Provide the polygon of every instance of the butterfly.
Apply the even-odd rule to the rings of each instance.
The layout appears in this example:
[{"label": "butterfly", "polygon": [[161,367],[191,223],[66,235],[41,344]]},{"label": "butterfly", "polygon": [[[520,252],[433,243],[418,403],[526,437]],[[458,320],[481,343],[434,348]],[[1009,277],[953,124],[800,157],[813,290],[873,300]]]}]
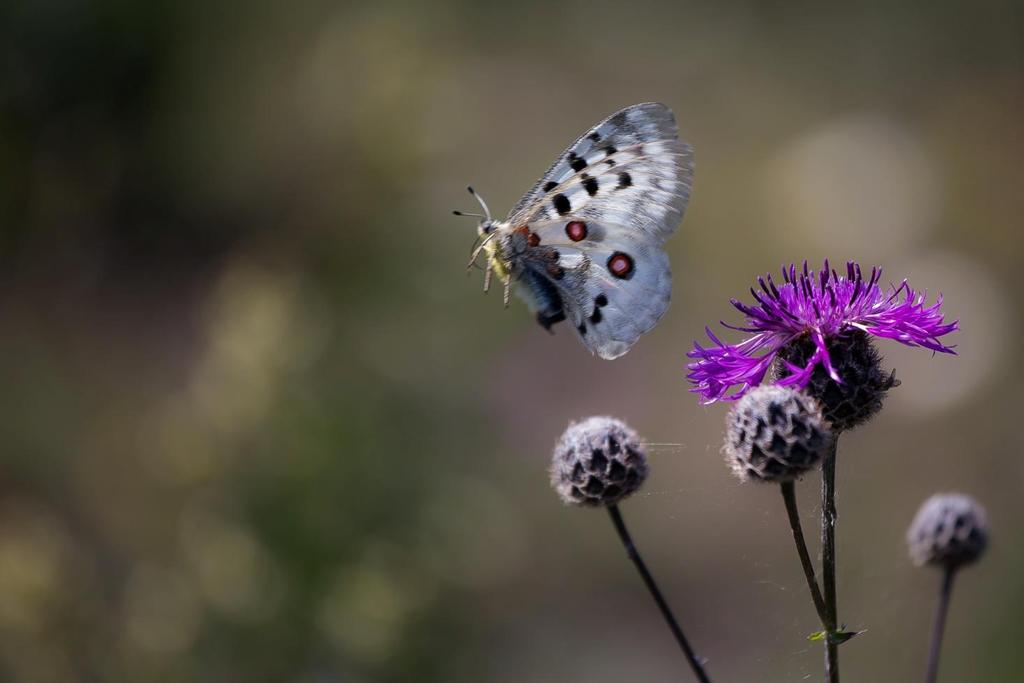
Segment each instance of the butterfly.
[{"label": "butterfly", "polygon": [[691,192],[693,161],[691,146],[679,140],[674,114],[662,103],[642,103],[621,109],[593,127],[561,153],[541,179],[518,201],[504,222],[493,220],[485,202],[470,186],[469,190],[481,206],[484,214],[454,213],[481,218],[469,266],[475,265],[482,253],[486,258],[484,288],[487,292],[494,273],[504,282],[504,302],[507,307],[513,284],[546,331],[559,322],[568,320],[587,349],[605,359],[614,359],[626,353],[642,334],[652,329],[668,308],[671,291],[671,272],[663,244],[681,223]]}]

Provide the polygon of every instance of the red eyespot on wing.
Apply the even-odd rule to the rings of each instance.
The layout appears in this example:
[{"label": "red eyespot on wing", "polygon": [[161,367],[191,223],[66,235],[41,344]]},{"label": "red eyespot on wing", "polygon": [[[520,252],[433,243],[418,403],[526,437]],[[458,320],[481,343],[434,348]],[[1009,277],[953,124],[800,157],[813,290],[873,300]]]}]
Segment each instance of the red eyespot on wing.
[{"label": "red eyespot on wing", "polygon": [[585,222],[579,221],[572,221],[566,224],[565,229],[566,235],[573,241],[581,241],[586,238],[588,234],[588,230]]},{"label": "red eyespot on wing", "polygon": [[539,246],[540,242],[539,236],[535,232],[530,232],[527,239],[528,245],[531,247],[535,247]]},{"label": "red eyespot on wing", "polygon": [[618,278],[623,279],[630,277],[634,271],[635,266],[632,257],[623,252],[615,252],[609,258],[607,262],[607,266],[612,275]]}]

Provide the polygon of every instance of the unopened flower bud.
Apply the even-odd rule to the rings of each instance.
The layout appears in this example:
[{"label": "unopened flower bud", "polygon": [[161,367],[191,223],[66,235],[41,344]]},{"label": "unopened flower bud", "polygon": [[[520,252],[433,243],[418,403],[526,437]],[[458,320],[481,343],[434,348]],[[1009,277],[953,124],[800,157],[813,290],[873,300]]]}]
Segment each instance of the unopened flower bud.
[{"label": "unopened flower bud", "polygon": [[779,482],[792,480],[816,466],[832,442],[832,435],[816,401],[805,393],[789,387],[773,385],[761,385],[750,390],[735,405],[727,417],[724,451],[729,465],[740,479]]},{"label": "unopened flower bud", "polygon": [[918,566],[926,564],[954,568],[975,562],[985,552],[988,539],[988,529],[985,511],[979,503],[969,496],[956,493],[934,494],[921,506],[907,532],[907,542],[911,558]]},{"label": "unopened flower bud", "polygon": [[568,427],[555,446],[550,474],[553,487],[567,504],[598,506],[615,504],[636,491],[648,475],[647,461],[637,433],[620,420],[610,417],[591,417]]}]

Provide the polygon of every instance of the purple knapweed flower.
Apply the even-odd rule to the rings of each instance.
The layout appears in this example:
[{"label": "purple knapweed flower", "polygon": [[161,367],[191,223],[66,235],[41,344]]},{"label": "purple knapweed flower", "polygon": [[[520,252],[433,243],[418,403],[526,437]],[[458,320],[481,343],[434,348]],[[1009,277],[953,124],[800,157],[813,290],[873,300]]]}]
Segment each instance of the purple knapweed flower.
[{"label": "purple knapweed flower", "polygon": [[944,323],[941,294],[932,306],[925,306],[926,293],[917,294],[906,281],[885,291],[880,287],[881,268],[873,268],[869,279],[864,281],[859,264],[848,262],[845,278],[830,268],[827,259],[820,273],[809,270],[805,260],[802,273],[793,264],[782,270],[783,284],[777,287],[770,274],[758,280],[761,291],[750,288],[757,305],[747,305],[735,299],[730,303],[746,316],[747,326],[741,327],[720,323],[725,327],[750,334],[748,338],[735,345],[724,343],[707,327],[707,335],[715,346],[704,348],[698,342],[687,355],[696,361],[687,365],[689,379],[704,403],[737,399],[750,388],[761,383],[782,348],[804,336],[814,345],[804,368],[780,358],[787,368],[776,384],[806,387],[819,364],[836,383],[843,383],[830,358],[827,342],[845,333],[857,331],[942,353],[954,353],[953,348],[940,342],[939,338],[958,329],[958,321]]}]

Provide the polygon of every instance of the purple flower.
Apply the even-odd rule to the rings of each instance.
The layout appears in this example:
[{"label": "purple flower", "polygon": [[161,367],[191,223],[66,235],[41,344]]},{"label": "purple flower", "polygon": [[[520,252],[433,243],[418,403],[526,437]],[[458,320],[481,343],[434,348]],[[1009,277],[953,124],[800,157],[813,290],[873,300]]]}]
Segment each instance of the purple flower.
[{"label": "purple flower", "polygon": [[[941,294],[932,306],[925,306],[927,293],[916,294],[905,281],[886,292],[880,287],[881,268],[873,268],[869,279],[864,281],[859,264],[848,262],[846,276],[839,276],[826,260],[820,273],[809,271],[806,260],[800,273],[794,265],[782,270],[783,284],[777,287],[770,274],[758,280],[761,291],[750,288],[757,305],[747,305],[735,299],[730,302],[746,316],[747,326],[739,327],[721,323],[725,327],[750,334],[746,339],[735,345],[724,343],[707,327],[707,334],[714,346],[705,349],[698,342],[687,355],[696,361],[687,365],[689,379],[704,403],[738,399],[750,388],[761,383],[780,350],[788,344],[805,335],[812,341],[815,349],[803,368],[782,359],[789,371],[777,384],[806,387],[817,365],[821,365],[834,381],[843,383],[832,364],[826,343],[830,339],[854,330],[943,353],[954,353],[953,348],[940,342],[939,338],[958,329],[958,321],[944,323]],[[736,386],[740,388],[730,394],[730,389]]]}]

